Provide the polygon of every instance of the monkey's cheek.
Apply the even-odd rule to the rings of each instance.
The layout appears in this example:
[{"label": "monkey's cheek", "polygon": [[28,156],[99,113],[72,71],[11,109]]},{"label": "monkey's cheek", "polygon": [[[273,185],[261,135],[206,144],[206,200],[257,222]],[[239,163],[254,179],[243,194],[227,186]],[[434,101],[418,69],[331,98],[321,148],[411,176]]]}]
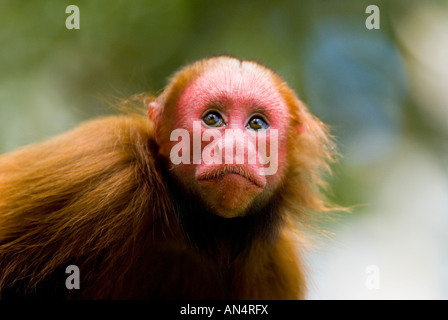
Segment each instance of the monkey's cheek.
[{"label": "monkey's cheek", "polygon": [[225,218],[231,218],[245,215],[246,209],[263,190],[264,189],[238,174],[228,174],[224,176],[215,179],[203,180],[198,182],[203,198],[210,208],[215,214]]}]

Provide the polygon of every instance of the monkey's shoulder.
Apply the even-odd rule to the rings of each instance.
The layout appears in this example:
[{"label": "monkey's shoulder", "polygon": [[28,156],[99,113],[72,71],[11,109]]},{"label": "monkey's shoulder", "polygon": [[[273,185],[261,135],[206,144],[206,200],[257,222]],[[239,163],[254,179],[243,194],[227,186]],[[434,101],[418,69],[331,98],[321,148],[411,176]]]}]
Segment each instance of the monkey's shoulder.
[{"label": "monkey's shoulder", "polygon": [[73,129],[44,141],[39,143],[23,147],[13,152],[0,156],[0,163],[4,171],[16,169],[22,171],[27,168],[37,168],[41,166],[51,165],[54,169],[65,163],[71,163],[75,160],[77,165],[86,164],[89,159],[93,157],[92,162],[96,159],[125,156],[133,153],[135,147],[146,143],[152,139],[153,135],[152,125],[145,117],[138,115],[125,115],[121,116],[112,116],[86,121]]},{"label": "monkey's shoulder", "polygon": [[[98,248],[121,247],[117,243],[126,241],[119,235],[126,237],[131,234],[149,206],[155,185],[147,182],[155,170],[152,161],[153,153],[150,148],[152,136],[151,125],[145,122],[144,117],[130,116],[118,116],[89,121],[65,133],[44,142],[23,148],[0,158],[0,225],[9,226],[9,231],[14,237],[8,239],[6,233],[0,235],[0,243],[14,239],[30,252],[36,248],[47,248],[40,251],[50,254],[59,247],[61,241],[73,243],[71,257],[75,256],[93,243]],[[34,234],[40,234],[39,239],[35,238]],[[105,223],[112,227],[104,228]],[[29,254],[37,257],[38,253]],[[0,259],[3,253],[0,249]]]},{"label": "monkey's shoulder", "polygon": [[61,142],[66,145],[72,141],[74,146],[83,147],[92,147],[96,149],[103,147],[107,148],[112,145],[115,148],[120,146],[119,144],[128,146],[139,143],[143,143],[153,138],[153,127],[151,122],[146,118],[140,115],[134,114],[125,115],[104,117],[88,121],[83,123],[74,129],[54,139],[55,144]]},{"label": "monkey's shoulder", "polygon": [[[18,194],[59,195],[82,193],[86,190],[105,181],[113,183],[136,181],[135,177],[141,179],[141,175],[136,175],[143,168],[150,168],[154,152],[151,150],[152,130],[151,124],[143,116],[114,116],[88,121],[67,132],[40,143],[22,148],[16,151],[0,157],[0,175],[2,199],[16,198]],[[19,194],[16,190],[22,190]]]}]

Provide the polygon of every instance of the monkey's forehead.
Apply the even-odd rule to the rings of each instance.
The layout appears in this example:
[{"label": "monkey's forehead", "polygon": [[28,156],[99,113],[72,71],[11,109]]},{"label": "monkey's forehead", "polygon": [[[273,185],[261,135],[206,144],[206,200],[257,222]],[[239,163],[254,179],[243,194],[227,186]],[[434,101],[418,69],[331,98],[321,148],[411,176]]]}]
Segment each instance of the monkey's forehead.
[{"label": "monkey's forehead", "polygon": [[202,105],[200,104],[218,102],[224,104],[232,104],[253,105],[261,107],[267,107],[274,112],[287,113],[287,107],[285,101],[279,92],[273,79],[271,72],[256,64],[251,62],[245,62],[236,64],[220,64],[208,69],[188,85],[183,94],[180,103],[185,104]]}]

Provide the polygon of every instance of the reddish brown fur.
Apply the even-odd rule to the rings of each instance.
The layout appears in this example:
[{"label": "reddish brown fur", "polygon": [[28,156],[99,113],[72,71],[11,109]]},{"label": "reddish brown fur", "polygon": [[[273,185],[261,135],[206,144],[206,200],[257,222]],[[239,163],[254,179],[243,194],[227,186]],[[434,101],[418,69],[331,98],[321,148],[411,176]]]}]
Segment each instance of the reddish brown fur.
[{"label": "reddish brown fur", "polygon": [[[291,117],[288,141],[288,166],[282,186],[281,218],[273,241],[264,241],[268,236],[257,238],[223,269],[220,260],[208,259],[188,244],[173,213],[173,204],[167,185],[161,172],[157,152],[157,140],[168,132],[163,132],[164,123],[184,88],[209,66],[233,58],[219,57],[201,61],[178,72],[158,99],[165,109],[149,110],[158,131],[154,133],[154,124],[141,115],[124,115],[91,121],[63,135],[0,157],[0,292],[5,296],[12,296],[40,294],[44,288],[50,297],[61,292],[69,297],[91,299],[165,298],[304,299],[306,293],[305,270],[299,254],[306,243],[300,231],[317,212],[329,210],[321,194],[323,172],[328,171],[335,154],[325,126],[310,114],[283,80],[271,70],[260,66],[275,83],[288,105]],[[81,273],[81,290],[65,290],[65,267],[71,264],[79,266]],[[148,103],[150,96],[142,95],[138,98]]]}]

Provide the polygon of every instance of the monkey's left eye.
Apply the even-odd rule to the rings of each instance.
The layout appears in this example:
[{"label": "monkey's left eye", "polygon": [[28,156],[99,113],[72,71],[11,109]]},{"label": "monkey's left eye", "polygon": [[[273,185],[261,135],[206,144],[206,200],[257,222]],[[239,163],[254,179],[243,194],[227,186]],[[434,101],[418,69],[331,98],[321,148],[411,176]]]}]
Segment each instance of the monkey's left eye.
[{"label": "monkey's left eye", "polygon": [[204,123],[208,126],[214,127],[218,127],[222,125],[223,123],[223,119],[221,115],[219,113],[215,112],[209,112],[211,113],[207,113],[202,119]]},{"label": "monkey's left eye", "polygon": [[269,126],[266,121],[262,118],[258,116],[255,116],[251,118],[246,128],[257,131],[260,130],[265,130],[269,128]]}]

